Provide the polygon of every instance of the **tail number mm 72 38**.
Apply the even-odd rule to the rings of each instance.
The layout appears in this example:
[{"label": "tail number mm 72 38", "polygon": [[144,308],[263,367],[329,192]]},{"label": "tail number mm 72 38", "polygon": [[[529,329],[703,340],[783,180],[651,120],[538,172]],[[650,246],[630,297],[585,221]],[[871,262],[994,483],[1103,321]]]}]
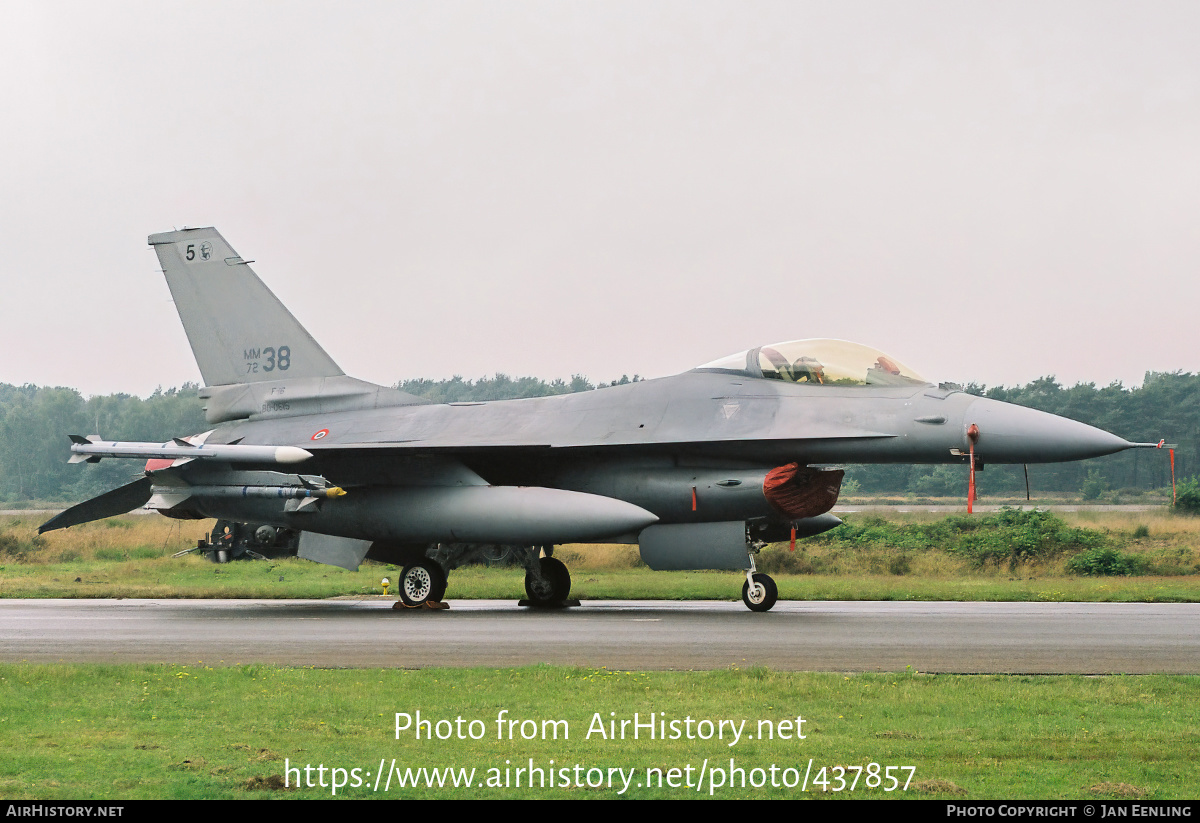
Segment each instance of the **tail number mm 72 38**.
[{"label": "tail number mm 72 38", "polygon": [[244,358],[246,365],[246,373],[271,372],[276,370],[285,371],[290,368],[290,347],[286,345],[277,347],[268,347],[261,349],[244,349]]}]

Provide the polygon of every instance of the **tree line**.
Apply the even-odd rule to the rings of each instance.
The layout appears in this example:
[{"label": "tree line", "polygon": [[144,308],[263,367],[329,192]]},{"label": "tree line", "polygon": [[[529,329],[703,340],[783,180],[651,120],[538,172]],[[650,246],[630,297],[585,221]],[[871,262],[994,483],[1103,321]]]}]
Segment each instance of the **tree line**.
[{"label": "tree line", "polygon": [[[162,442],[174,437],[208,430],[196,384],[156,391],[145,399],[125,394],[84,397],[73,388],[0,385],[0,501],[12,504],[33,501],[64,503],[86,499],[137,478],[143,465],[137,461],[106,460],[96,464],[69,465],[69,434],[99,434],[106,439]],[[1067,388],[1048,376],[1019,387],[968,385],[964,389],[974,394],[1050,412],[1087,423],[1135,441],[1166,441],[1177,444],[1176,471],[1179,478],[1200,474],[1200,374],[1176,373],[1147,373],[1142,386],[1080,384]],[[1067,492],[1162,488],[1170,485],[1170,469],[1165,450],[1136,450],[1080,463],[1030,465],[1031,486],[1038,491]],[[640,381],[637,375],[597,384],[578,374],[568,381],[498,375],[471,380],[457,376],[444,380],[413,379],[400,381],[396,388],[439,402],[477,401],[557,395]],[[940,496],[964,496],[965,466],[884,465],[850,467],[847,476],[862,492]],[[977,478],[984,494],[1015,493],[1025,489],[1021,466],[988,466]]]}]

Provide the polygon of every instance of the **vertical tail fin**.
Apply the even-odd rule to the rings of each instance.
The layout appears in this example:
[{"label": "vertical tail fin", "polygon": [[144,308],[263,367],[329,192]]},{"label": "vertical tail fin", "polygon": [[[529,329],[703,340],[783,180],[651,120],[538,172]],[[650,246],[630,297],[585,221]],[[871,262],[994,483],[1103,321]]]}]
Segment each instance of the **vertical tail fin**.
[{"label": "vertical tail fin", "polygon": [[148,241],[157,254],[181,320],[206,385],[217,386],[279,380],[342,376],[343,372],[251,269],[214,228],[206,227],[150,235]]}]

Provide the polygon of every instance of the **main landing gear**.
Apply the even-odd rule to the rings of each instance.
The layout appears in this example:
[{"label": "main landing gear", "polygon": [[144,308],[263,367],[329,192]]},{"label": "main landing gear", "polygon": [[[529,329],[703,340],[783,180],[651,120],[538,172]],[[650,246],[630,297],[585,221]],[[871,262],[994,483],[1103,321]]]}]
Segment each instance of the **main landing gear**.
[{"label": "main landing gear", "polygon": [[562,562],[550,556],[538,558],[535,567],[532,563],[527,566],[525,585],[528,605],[538,608],[550,608],[571,605],[568,601],[571,585],[571,579],[568,569]]},{"label": "main landing gear", "polygon": [[524,584],[527,599],[520,601],[522,605],[538,608],[558,608],[579,604],[570,599],[571,577],[565,564],[553,557],[553,546],[483,546],[464,544],[441,544],[413,547],[376,544],[367,557],[383,562],[403,564],[398,583],[400,602],[394,608],[448,608],[442,602],[446,592],[449,572],[463,565],[474,563],[510,562],[519,563],[526,571]]},{"label": "main landing gear", "polygon": [[440,564],[431,560],[423,561],[405,566],[400,574],[399,589],[400,597],[405,606],[412,608],[422,607],[429,603],[440,603],[444,597],[447,586],[447,577]]}]

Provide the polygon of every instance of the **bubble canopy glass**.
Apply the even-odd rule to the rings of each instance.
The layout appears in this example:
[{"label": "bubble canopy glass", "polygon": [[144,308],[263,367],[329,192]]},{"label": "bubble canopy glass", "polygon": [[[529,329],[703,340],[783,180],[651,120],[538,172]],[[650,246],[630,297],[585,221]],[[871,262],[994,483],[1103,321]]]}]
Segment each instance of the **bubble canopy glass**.
[{"label": "bubble canopy glass", "polygon": [[762,346],[716,360],[698,367],[697,370],[734,372],[751,377],[779,380],[800,384],[846,386],[900,386],[928,384],[926,380],[894,358],[865,345],[833,339],[804,339]]}]

